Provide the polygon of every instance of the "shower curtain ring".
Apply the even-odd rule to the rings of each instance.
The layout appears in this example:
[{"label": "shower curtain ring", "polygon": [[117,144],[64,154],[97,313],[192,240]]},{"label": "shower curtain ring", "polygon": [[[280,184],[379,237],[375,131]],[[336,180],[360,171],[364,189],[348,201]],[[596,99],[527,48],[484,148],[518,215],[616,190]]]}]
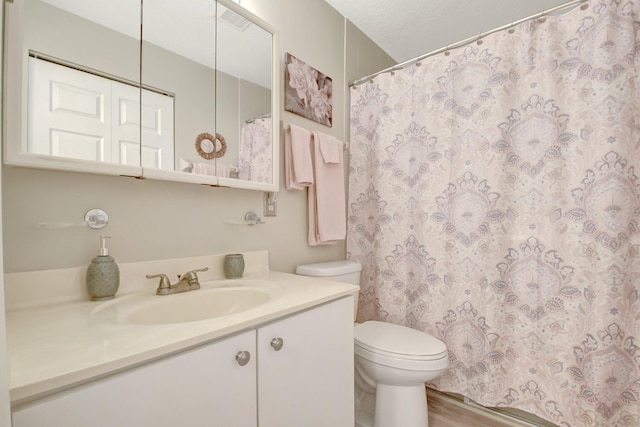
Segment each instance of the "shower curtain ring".
[{"label": "shower curtain ring", "polygon": [[538,19],[536,20],[540,23],[542,23],[546,22],[547,18],[547,11],[543,10],[538,15]]}]

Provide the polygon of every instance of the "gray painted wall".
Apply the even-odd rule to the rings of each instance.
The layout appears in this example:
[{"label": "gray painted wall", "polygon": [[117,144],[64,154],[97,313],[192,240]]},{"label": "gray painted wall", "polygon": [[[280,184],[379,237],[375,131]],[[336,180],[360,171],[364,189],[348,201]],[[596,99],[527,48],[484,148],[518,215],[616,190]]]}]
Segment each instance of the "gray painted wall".
[{"label": "gray painted wall", "polygon": [[[0,427],[11,427],[10,411],[9,388],[9,377],[6,353],[6,332],[4,310],[0,315]],[[3,278],[4,274],[2,265],[0,265],[0,307],[4,307],[4,282]],[[0,33],[3,33],[3,8],[0,8]],[[3,128],[3,123],[0,122],[0,147],[2,142]],[[2,58],[0,58],[0,81],[3,77]],[[4,250],[0,241],[0,256]],[[0,88],[0,96],[3,92],[3,88]],[[0,221],[3,215],[0,212]],[[0,236],[3,234],[0,228]],[[0,114],[2,111],[2,107],[0,107]],[[0,185],[2,180],[0,176]],[[2,192],[0,190],[0,197]]]}]

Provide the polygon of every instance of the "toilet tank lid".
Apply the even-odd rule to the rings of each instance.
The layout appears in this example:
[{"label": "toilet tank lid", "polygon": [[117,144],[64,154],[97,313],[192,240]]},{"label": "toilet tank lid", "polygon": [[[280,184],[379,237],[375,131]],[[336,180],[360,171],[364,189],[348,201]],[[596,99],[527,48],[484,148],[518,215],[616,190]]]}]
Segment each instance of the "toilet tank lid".
[{"label": "toilet tank lid", "polygon": [[335,276],[358,272],[362,270],[362,266],[359,262],[353,261],[343,261],[335,261],[301,265],[296,268],[296,274],[310,276],[324,277],[331,276]]}]

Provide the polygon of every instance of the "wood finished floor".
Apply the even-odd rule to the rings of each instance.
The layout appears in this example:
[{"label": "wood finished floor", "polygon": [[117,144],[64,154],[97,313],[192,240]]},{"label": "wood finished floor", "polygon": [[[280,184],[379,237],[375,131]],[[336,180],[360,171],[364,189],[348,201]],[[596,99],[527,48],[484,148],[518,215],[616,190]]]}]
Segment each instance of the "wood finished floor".
[{"label": "wood finished floor", "polygon": [[428,390],[429,427],[513,427],[554,426],[543,421],[530,423],[522,421],[481,408],[477,408],[472,405],[466,404],[454,398],[433,390]]}]

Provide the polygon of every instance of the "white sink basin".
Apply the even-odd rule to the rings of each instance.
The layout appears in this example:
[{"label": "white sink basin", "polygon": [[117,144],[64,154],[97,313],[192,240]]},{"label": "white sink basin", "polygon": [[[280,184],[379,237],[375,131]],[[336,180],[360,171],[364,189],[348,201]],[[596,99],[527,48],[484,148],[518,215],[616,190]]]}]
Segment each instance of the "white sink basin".
[{"label": "white sink basin", "polygon": [[269,282],[239,279],[202,283],[202,289],[175,294],[162,296],[144,294],[133,295],[114,300],[103,304],[94,310],[93,315],[94,319],[105,318],[111,318],[119,323],[125,323],[145,325],[151,325],[172,324],[199,321],[237,314],[263,305],[280,296],[283,292],[279,286]]},{"label": "white sink basin", "polygon": [[264,304],[272,298],[268,293],[257,289],[235,288],[221,288],[217,289],[200,290],[184,293],[159,297],[154,301],[144,304],[137,308],[132,309],[126,318],[129,322],[137,324],[161,324],[190,322],[224,316],[239,313]]}]

